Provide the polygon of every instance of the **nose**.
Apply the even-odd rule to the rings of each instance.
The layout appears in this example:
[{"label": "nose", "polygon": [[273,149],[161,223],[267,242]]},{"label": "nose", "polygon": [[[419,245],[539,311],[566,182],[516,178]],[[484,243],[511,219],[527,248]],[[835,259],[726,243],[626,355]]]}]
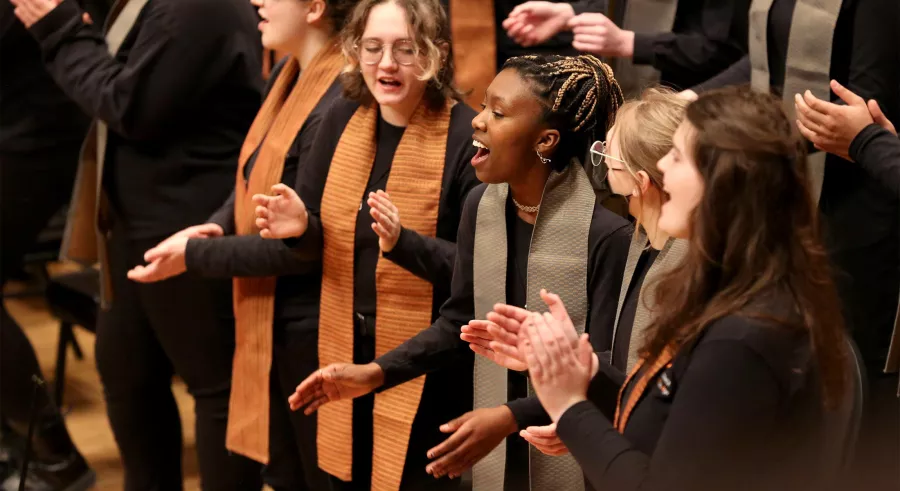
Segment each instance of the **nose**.
[{"label": "nose", "polygon": [[392,46],[385,45],[383,48],[381,60],[379,62],[378,67],[383,70],[388,71],[395,71],[398,67],[398,65],[394,59],[392,51]]},{"label": "nose", "polygon": [[480,111],[473,119],[471,124],[474,130],[482,131],[486,131],[486,124],[484,118],[484,114],[485,110]]}]

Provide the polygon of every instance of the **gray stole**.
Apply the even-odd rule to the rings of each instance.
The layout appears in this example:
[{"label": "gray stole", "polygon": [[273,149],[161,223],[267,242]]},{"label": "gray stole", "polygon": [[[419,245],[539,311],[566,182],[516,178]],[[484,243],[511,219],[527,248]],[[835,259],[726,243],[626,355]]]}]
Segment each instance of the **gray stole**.
[{"label": "gray stole", "polygon": [[[792,18],[786,62],[783,94],[784,106],[790,121],[795,121],[794,95],[808,90],[819,99],[830,100],[830,72],[834,30],[843,0],[797,0]],[[751,85],[753,89],[762,92],[770,92],[770,77],[767,42],[768,19],[773,0],[753,0],[749,16],[749,50],[751,65]],[[824,178],[826,152],[816,152],[809,155],[807,162],[814,200],[818,203]]]},{"label": "gray stole", "polygon": [[[76,176],[60,253],[60,258],[90,265],[99,263],[101,278],[101,307],[109,308],[112,298],[111,275],[109,270],[107,249],[110,229],[107,198],[102,186],[105,153],[107,148],[108,127],[103,121],[95,120],[90,129],[82,147],[79,165]],[[148,0],[119,0],[114,6],[109,15],[106,42],[110,55],[115,56]]]},{"label": "gray stole", "polygon": [[[589,233],[596,200],[596,195],[584,170],[574,162],[562,173],[553,172],[547,181],[533,233],[527,270],[526,292],[527,308],[535,312],[546,312],[547,308],[538,293],[543,288],[560,295],[578,332],[584,332],[588,308],[587,278]],[[473,267],[473,281],[475,317],[483,320],[496,303],[505,303],[507,255],[506,218],[508,184],[488,185],[480,201],[477,213]],[[530,447],[529,458],[530,490],[584,490],[582,471],[572,456],[550,457]],[[476,357],[474,377],[474,402],[476,408],[496,407],[507,403],[507,370],[481,357]],[[473,468],[473,491],[503,490],[506,448],[504,441]]]},{"label": "gray stole", "polygon": [[[625,7],[621,25],[623,29],[645,34],[662,33],[671,32],[673,28],[678,4],[678,0],[628,0],[616,2],[615,8]],[[613,60],[614,73],[626,99],[639,97],[643,90],[660,82],[660,72],[651,65],[635,65],[631,58],[623,58]]]},{"label": "gray stole", "polygon": [[[680,264],[687,251],[688,242],[680,239],[669,238],[663,248],[659,253],[647,272],[638,295],[638,301],[630,338],[626,373],[630,373],[639,356],[639,351],[643,343],[646,330],[650,325],[654,318],[652,310],[656,306],[654,282],[664,274]],[[629,251],[619,297],[617,310],[613,332],[613,343],[615,343],[619,320],[627,293],[640,257],[649,244],[648,238],[642,227],[638,227],[633,236]]]}]

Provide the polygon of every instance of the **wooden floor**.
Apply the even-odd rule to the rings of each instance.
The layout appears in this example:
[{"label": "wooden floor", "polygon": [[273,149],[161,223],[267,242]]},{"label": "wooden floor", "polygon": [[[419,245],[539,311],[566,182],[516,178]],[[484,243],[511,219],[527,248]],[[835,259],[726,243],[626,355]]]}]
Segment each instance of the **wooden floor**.
[{"label": "wooden floor", "polygon": [[[77,446],[98,475],[96,490],[105,491],[118,491],[123,489],[123,472],[114,438],[106,416],[104,399],[94,360],[94,335],[76,327],[76,337],[85,355],[84,360],[78,360],[70,350],[68,357],[64,406],[68,428]],[[19,299],[10,299],[5,302],[10,313],[23,327],[38,355],[45,377],[51,377],[54,369],[59,330],[59,325],[48,312],[42,299],[37,296]],[[182,419],[185,442],[184,465],[186,491],[199,490],[199,484],[194,447],[194,425],[193,402],[182,383],[176,381],[174,388]],[[13,284],[8,286],[7,291],[13,292],[22,289],[23,285]]]}]

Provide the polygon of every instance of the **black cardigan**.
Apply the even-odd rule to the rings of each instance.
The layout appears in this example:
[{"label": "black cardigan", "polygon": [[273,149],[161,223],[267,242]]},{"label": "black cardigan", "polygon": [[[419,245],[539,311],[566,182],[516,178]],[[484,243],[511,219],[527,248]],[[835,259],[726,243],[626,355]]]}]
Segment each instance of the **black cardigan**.
[{"label": "black cardigan", "polygon": [[[581,402],[568,409],[559,419],[557,429],[560,438],[580,464],[590,483],[595,489],[704,491],[723,490],[783,490],[820,489],[817,477],[821,427],[823,416],[815,364],[805,331],[788,329],[732,314],[713,323],[693,347],[681,350],[671,365],[650,382],[648,391],[636,405],[623,435],[612,426],[609,399]],[[591,386],[604,385],[596,379],[617,377],[601,369]],[[615,380],[608,380],[606,386],[615,386]],[[625,393],[633,389],[633,380]]]},{"label": "black cardigan", "polygon": [[[188,271],[208,277],[220,278],[277,276],[275,295],[275,327],[289,325],[293,328],[316,329],[318,320],[321,265],[315,261],[308,261],[281,241],[263,239],[257,234],[240,236],[235,234],[234,208],[235,195],[232,191],[231,197],[206,221],[222,226],[226,236],[206,239],[192,239],[188,241],[185,254],[185,260]],[[309,157],[317,143],[318,130],[335,100],[340,96],[342,88],[339,81],[335,80],[306,119],[286,156],[281,182],[291,186],[295,186],[299,169],[312,164]],[[265,92],[268,93],[285,63],[285,59],[274,68]],[[254,165],[257,155],[255,151],[244,168],[245,183]]]},{"label": "black cardigan", "polygon": [[900,139],[876,124],[871,124],[860,132],[853,140],[849,149],[849,156],[865,170],[884,185],[890,188],[896,195],[900,197]]},{"label": "black cardigan", "polygon": [[206,220],[233,188],[237,157],[247,131],[259,107],[261,87],[261,47],[255,10],[245,0],[154,0],[147,3],[115,57],[109,55],[104,38],[98,28],[83,23],[81,9],[72,1],[64,1],[29,29],[40,44],[47,69],[65,93],[89,115],[104,121],[110,126],[104,181],[114,213],[130,238],[158,238]]}]

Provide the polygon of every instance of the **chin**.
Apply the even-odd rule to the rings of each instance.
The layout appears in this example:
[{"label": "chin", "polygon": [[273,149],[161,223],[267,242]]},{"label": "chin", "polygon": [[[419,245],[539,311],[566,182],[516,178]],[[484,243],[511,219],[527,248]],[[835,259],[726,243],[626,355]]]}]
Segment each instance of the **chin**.
[{"label": "chin", "polygon": [[379,105],[389,107],[402,105],[406,101],[407,95],[407,91],[405,90],[395,93],[387,94],[377,89],[373,94],[374,98]]}]

